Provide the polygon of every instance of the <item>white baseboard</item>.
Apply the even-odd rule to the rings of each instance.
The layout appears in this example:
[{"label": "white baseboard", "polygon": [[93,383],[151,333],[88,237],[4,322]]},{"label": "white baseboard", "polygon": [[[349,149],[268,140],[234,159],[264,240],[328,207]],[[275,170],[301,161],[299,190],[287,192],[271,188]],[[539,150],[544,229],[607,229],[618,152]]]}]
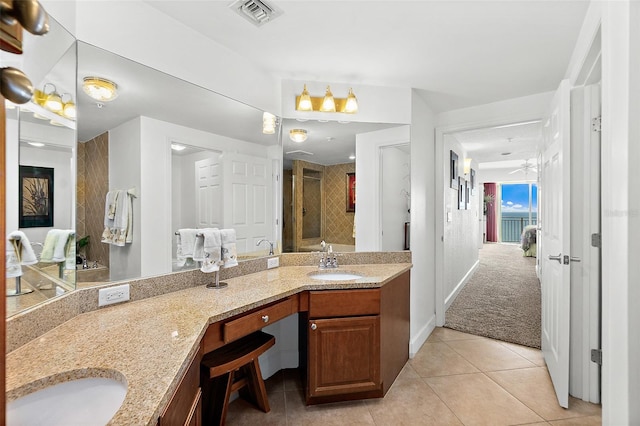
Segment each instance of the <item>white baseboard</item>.
[{"label": "white baseboard", "polygon": [[436,326],[436,318],[434,314],[429,320],[420,330],[417,335],[410,339],[409,346],[409,358],[412,359],[417,353],[433,331]]},{"label": "white baseboard", "polygon": [[450,306],[453,302],[459,293],[464,287],[468,281],[479,265],[479,259],[474,264],[460,281],[450,295],[445,298],[445,309],[444,307],[445,312]]}]

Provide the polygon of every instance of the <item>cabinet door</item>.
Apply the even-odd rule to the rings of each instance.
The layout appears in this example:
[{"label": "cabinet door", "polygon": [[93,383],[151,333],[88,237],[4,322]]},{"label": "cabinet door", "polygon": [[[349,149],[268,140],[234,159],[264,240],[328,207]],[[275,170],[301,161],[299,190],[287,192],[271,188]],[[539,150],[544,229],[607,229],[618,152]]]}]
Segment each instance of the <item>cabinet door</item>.
[{"label": "cabinet door", "polygon": [[314,397],[347,394],[380,389],[380,320],[378,316],[355,317],[309,320],[308,325],[308,382],[309,396]]}]

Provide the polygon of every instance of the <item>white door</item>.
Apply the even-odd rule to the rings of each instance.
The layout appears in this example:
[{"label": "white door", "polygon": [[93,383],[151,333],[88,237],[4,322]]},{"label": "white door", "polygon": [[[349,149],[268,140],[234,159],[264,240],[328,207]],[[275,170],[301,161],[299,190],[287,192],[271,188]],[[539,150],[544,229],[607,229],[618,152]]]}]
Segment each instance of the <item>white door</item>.
[{"label": "white door", "polygon": [[222,166],[219,152],[215,152],[208,158],[201,160],[195,161],[194,167],[195,171],[196,199],[196,228],[222,228],[223,220],[223,215]]},{"label": "white door", "polygon": [[541,185],[543,189],[544,200],[541,204],[541,251],[540,255],[542,306],[542,350],[556,393],[559,403],[563,407],[568,407],[569,378],[570,308],[570,269],[569,265],[570,233],[570,184],[570,99],[569,82],[565,79],[561,84],[553,99],[544,127],[542,155]]},{"label": "white door", "polygon": [[226,187],[230,189],[225,195],[225,205],[229,207],[225,209],[225,214],[230,215],[225,218],[225,228],[234,228],[236,232],[236,245],[238,253],[246,253],[265,249],[267,246],[256,248],[256,243],[263,238],[274,241],[272,233],[273,225],[273,212],[271,190],[271,163],[267,158],[240,154],[227,154],[225,160],[225,175]]},{"label": "white door", "polygon": [[405,224],[409,219],[410,171],[409,167],[410,161],[409,155],[405,150],[409,149],[407,145],[401,146],[386,146],[380,148],[381,176],[380,175],[381,185],[380,209],[381,215],[381,251],[404,251],[405,239]]}]

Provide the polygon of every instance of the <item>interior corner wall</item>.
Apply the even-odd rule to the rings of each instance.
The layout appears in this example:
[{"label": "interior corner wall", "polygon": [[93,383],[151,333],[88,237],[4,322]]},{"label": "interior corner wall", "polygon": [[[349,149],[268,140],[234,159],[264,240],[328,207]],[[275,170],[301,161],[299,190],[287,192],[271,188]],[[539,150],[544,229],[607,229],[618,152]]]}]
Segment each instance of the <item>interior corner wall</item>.
[{"label": "interior corner wall", "polygon": [[346,173],[355,172],[355,163],[345,163],[343,164],[325,166],[324,171],[324,182],[325,222],[324,237],[327,244],[334,244],[355,245],[355,241],[353,237],[354,212],[346,212]]},{"label": "interior corner wall", "polygon": [[435,311],[435,210],[436,206],[435,197],[435,117],[431,109],[420,95],[413,91],[411,104],[412,108],[412,122],[410,132],[411,156],[411,246],[413,267],[411,271],[411,294],[410,309],[411,313],[410,330],[410,357],[414,356],[434,329],[436,324]]},{"label": "interior corner wall", "polygon": [[[451,180],[444,178],[445,208],[444,247],[444,267],[443,276],[445,308],[448,308],[464,285],[467,279],[478,263],[478,221],[482,219],[479,215],[479,208],[478,208],[480,188],[476,188],[476,195],[471,195],[469,204],[467,209],[460,207],[458,202],[459,190],[451,187]],[[467,154],[459,142],[451,135],[444,135],[444,157],[440,160],[448,166],[450,159],[450,151],[457,153],[461,167]],[[449,177],[449,168],[445,166],[445,176]],[[462,166],[459,172],[462,176]]]},{"label": "interior corner wall", "polygon": [[[140,188],[141,178],[141,121],[139,117],[125,123],[109,131],[109,190],[126,190],[133,187]],[[131,244],[126,244],[124,247],[109,245],[110,271],[110,281],[116,281],[141,276],[142,252],[141,228],[140,224],[141,210],[140,195],[138,199],[133,200],[133,239]]]}]

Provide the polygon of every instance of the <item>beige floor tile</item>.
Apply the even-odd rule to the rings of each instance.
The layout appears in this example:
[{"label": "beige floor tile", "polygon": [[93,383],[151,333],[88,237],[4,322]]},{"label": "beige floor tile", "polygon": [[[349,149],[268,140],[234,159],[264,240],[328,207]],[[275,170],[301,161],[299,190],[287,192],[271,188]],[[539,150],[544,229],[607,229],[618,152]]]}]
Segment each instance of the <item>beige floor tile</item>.
[{"label": "beige floor tile", "polygon": [[411,364],[409,360],[404,366],[395,381],[394,384],[400,381],[408,380],[419,379],[420,377]]},{"label": "beige floor tile", "polygon": [[582,417],[570,419],[551,421],[550,424],[556,426],[601,426],[602,422],[601,416],[590,416],[588,417]]},{"label": "beige floor tile", "polygon": [[270,409],[270,413],[265,413],[245,400],[239,398],[229,404],[226,422],[226,426],[247,425],[274,426],[283,426],[287,425],[285,399],[284,392],[268,393]]},{"label": "beige floor tile", "polygon": [[284,387],[284,391],[303,390],[302,377],[300,370],[296,368],[292,368],[290,369],[286,369],[282,370],[283,374],[283,379]]},{"label": "beige floor tile", "polygon": [[447,344],[468,361],[482,371],[493,371],[513,369],[518,368],[534,367],[536,365],[496,341],[484,338],[473,340],[464,340],[448,341]]},{"label": "beige floor tile", "polygon": [[543,421],[540,417],[509,393],[485,375],[480,373],[428,378],[424,379],[440,398],[466,426],[479,425],[507,425],[533,423]]},{"label": "beige floor tile", "polygon": [[310,406],[305,406],[304,397],[302,391],[288,391],[284,393],[285,395],[287,422],[287,426],[341,426],[346,425],[361,426],[368,426],[375,425],[374,421],[368,409],[363,401],[354,401],[329,404],[322,404]]},{"label": "beige floor tile", "polygon": [[538,366],[547,366],[544,360],[544,356],[541,350],[529,347],[507,342],[498,342],[527,359],[533,363]]},{"label": "beige floor tile", "polygon": [[448,375],[479,372],[480,371],[476,368],[444,342],[437,343],[425,343],[416,356],[412,359],[409,362],[418,375],[422,377],[444,376]]},{"label": "beige floor tile", "polygon": [[384,398],[367,400],[365,403],[377,425],[411,426],[418,425],[463,425],[454,414],[422,379],[407,379],[400,382],[396,381]]},{"label": "beige floor tile", "polygon": [[437,333],[433,332],[429,335],[429,336],[426,341],[426,343],[432,343],[439,342],[443,341],[437,336]]},{"label": "beige floor tile", "polygon": [[436,327],[431,335],[438,339],[442,341],[461,340],[480,339],[484,339],[483,337],[461,332],[454,330],[442,327]]},{"label": "beige floor tile", "polygon": [[601,414],[600,406],[571,398],[569,408],[565,409],[559,406],[549,374],[546,367],[529,368],[494,372],[488,372],[487,375],[539,415],[546,420],[554,420],[588,416]]},{"label": "beige floor tile", "polygon": [[268,394],[276,392],[284,392],[285,388],[284,387],[284,370],[280,370],[274,374],[270,377],[264,380],[266,389]]}]

